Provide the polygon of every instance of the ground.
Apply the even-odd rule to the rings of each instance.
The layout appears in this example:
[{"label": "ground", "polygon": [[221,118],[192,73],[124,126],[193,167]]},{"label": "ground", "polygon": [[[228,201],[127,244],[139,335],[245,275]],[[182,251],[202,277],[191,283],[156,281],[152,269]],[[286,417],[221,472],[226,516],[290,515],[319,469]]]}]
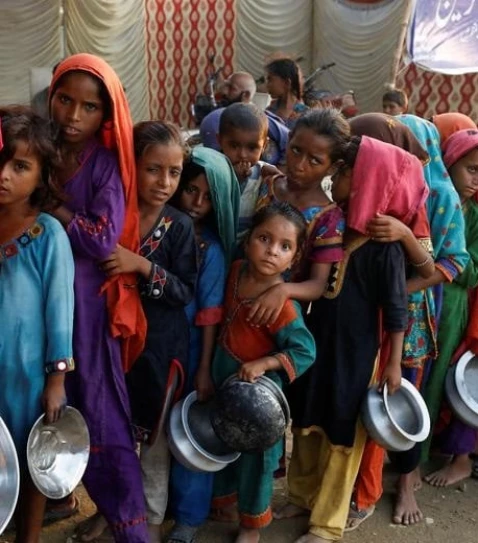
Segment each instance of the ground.
[{"label": "ground", "polygon": [[[375,514],[358,529],[345,535],[344,543],[476,543],[478,539],[478,480],[469,480],[459,487],[443,489],[435,489],[426,484],[418,494],[426,520],[416,527],[396,527],[390,523],[392,505],[393,475],[386,472],[385,483],[385,493]],[[73,518],[45,528],[41,543],[65,543],[72,532],[74,525],[94,511],[82,487],[79,492],[81,496],[81,504],[80,513]],[[261,539],[262,543],[291,543],[307,529],[307,520],[303,518],[273,522],[271,526],[265,530]],[[234,525],[210,522],[201,531],[196,543],[229,543],[234,541]],[[281,479],[276,483],[275,500],[277,504],[284,503],[286,497],[285,480]],[[0,543],[13,542],[13,533],[7,533],[0,537]]]}]

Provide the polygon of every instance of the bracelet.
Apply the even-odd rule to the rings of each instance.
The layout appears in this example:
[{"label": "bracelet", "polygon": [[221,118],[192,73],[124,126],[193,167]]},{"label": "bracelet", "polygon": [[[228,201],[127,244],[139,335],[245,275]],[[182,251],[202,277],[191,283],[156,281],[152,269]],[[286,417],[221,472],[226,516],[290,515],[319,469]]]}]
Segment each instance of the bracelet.
[{"label": "bracelet", "polygon": [[419,263],[413,263],[412,261],[411,265],[416,268],[420,268],[426,265],[430,262],[434,262],[433,261],[430,256],[426,256],[428,257],[423,261]]}]

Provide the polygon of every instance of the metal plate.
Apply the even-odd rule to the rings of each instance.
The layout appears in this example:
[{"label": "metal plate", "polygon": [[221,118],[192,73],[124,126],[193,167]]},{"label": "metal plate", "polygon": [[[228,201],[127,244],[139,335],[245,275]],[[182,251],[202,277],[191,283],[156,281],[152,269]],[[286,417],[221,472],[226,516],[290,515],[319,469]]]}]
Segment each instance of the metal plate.
[{"label": "metal plate", "polygon": [[478,415],[478,358],[471,351],[467,351],[459,360],[456,365],[455,380],[458,393],[469,409]]},{"label": "metal plate", "polygon": [[17,502],[19,493],[20,479],[19,464],[15,446],[9,431],[3,419],[0,416],[0,535],[5,530],[14,512]]},{"label": "metal plate", "polygon": [[51,499],[60,499],[70,494],[80,482],[88,462],[90,447],[90,439],[88,429],[82,416],[75,408],[67,407],[62,417],[55,424],[43,424],[44,414],[37,420],[30,433],[27,445],[27,462],[32,479],[38,490]]}]

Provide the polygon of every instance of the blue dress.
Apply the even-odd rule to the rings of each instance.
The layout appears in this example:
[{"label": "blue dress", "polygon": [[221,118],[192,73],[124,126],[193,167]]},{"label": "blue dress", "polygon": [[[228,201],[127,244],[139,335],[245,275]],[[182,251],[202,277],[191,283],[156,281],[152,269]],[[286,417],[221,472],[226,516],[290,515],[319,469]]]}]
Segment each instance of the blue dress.
[{"label": "blue dress", "polygon": [[0,396],[0,413],[11,433],[21,462],[25,460],[26,444],[32,425],[42,412],[41,398],[47,373],[54,371],[67,371],[73,369],[72,346],[74,297],[73,291],[74,263],[67,235],[60,223],[54,217],[41,213],[33,225],[17,238],[0,246],[0,364],[2,379],[2,392]]}]

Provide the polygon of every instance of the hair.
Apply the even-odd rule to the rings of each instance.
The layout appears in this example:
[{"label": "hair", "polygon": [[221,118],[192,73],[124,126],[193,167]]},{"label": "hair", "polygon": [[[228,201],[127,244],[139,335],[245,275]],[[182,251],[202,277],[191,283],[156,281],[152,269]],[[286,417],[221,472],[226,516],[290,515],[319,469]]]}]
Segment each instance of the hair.
[{"label": "hair", "polygon": [[[52,98],[56,91],[61,85],[65,79],[72,75],[80,74],[89,76],[98,86],[98,94],[103,106],[103,122],[111,119],[113,114],[113,108],[110,95],[104,83],[100,78],[85,70],[69,70],[59,77],[51,91],[51,96]],[[61,62],[60,62],[53,68],[53,75],[61,63]]]},{"label": "hair", "polygon": [[302,251],[306,241],[307,231],[307,224],[301,212],[289,203],[284,201],[276,201],[259,209],[252,218],[251,225],[248,235],[248,239],[257,228],[271,218],[279,216],[294,224],[297,230],[297,252]]},{"label": "hair", "polygon": [[308,129],[320,136],[326,137],[331,143],[330,159],[333,162],[343,158],[351,139],[351,131],[350,126],[346,119],[338,110],[331,108],[326,108],[322,109],[307,111],[303,116],[299,117],[290,133],[289,142],[299,129]]},{"label": "hair", "polygon": [[223,135],[232,129],[238,129],[253,132],[259,132],[264,141],[267,137],[269,125],[268,119],[265,113],[258,108],[255,104],[235,103],[225,108],[220,117],[219,128],[219,135]]},{"label": "hair", "polygon": [[133,131],[135,156],[136,160],[140,159],[143,155],[148,147],[152,145],[177,145],[183,150],[183,154],[185,159],[189,156],[189,148],[184,139],[178,127],[174,124],[168,122],[158,121],[143,121],[135,125]]},{"label": "hair", "polygon": [[408,105],[408,99],[407,95],[404,90],[400,89],[389,89],[383,94],[382,101],[387,101],[395,103],[402,107],[406,108]]},{"label": "hair", "polygon": [[302,73],[298,64],[291,59],[287,58],[282,58],[274,60],[266,65],[265,70],[271,74],[277,76],[286,81],[290,81],[290,92],[295,95],[298,100],[302,99],[303,91]]},{"label": "hair", "polygon": [[46,210],[52,209],[63,200],[61,189],[52,176],[52,171],[58,164],[58,155],[51,123],[33,112],[31,108],[23,106],[8,106],[0,109],[0,126],[4,146],[0,151],[0,168],[3,168],[6,163],[13,158],[16,152],[18,142],[23,141],[28,144],[30,152],[38,157],[41,164],[40,180],[41,184],[33,192],[30,197],[30,205],[35,208]]}]

